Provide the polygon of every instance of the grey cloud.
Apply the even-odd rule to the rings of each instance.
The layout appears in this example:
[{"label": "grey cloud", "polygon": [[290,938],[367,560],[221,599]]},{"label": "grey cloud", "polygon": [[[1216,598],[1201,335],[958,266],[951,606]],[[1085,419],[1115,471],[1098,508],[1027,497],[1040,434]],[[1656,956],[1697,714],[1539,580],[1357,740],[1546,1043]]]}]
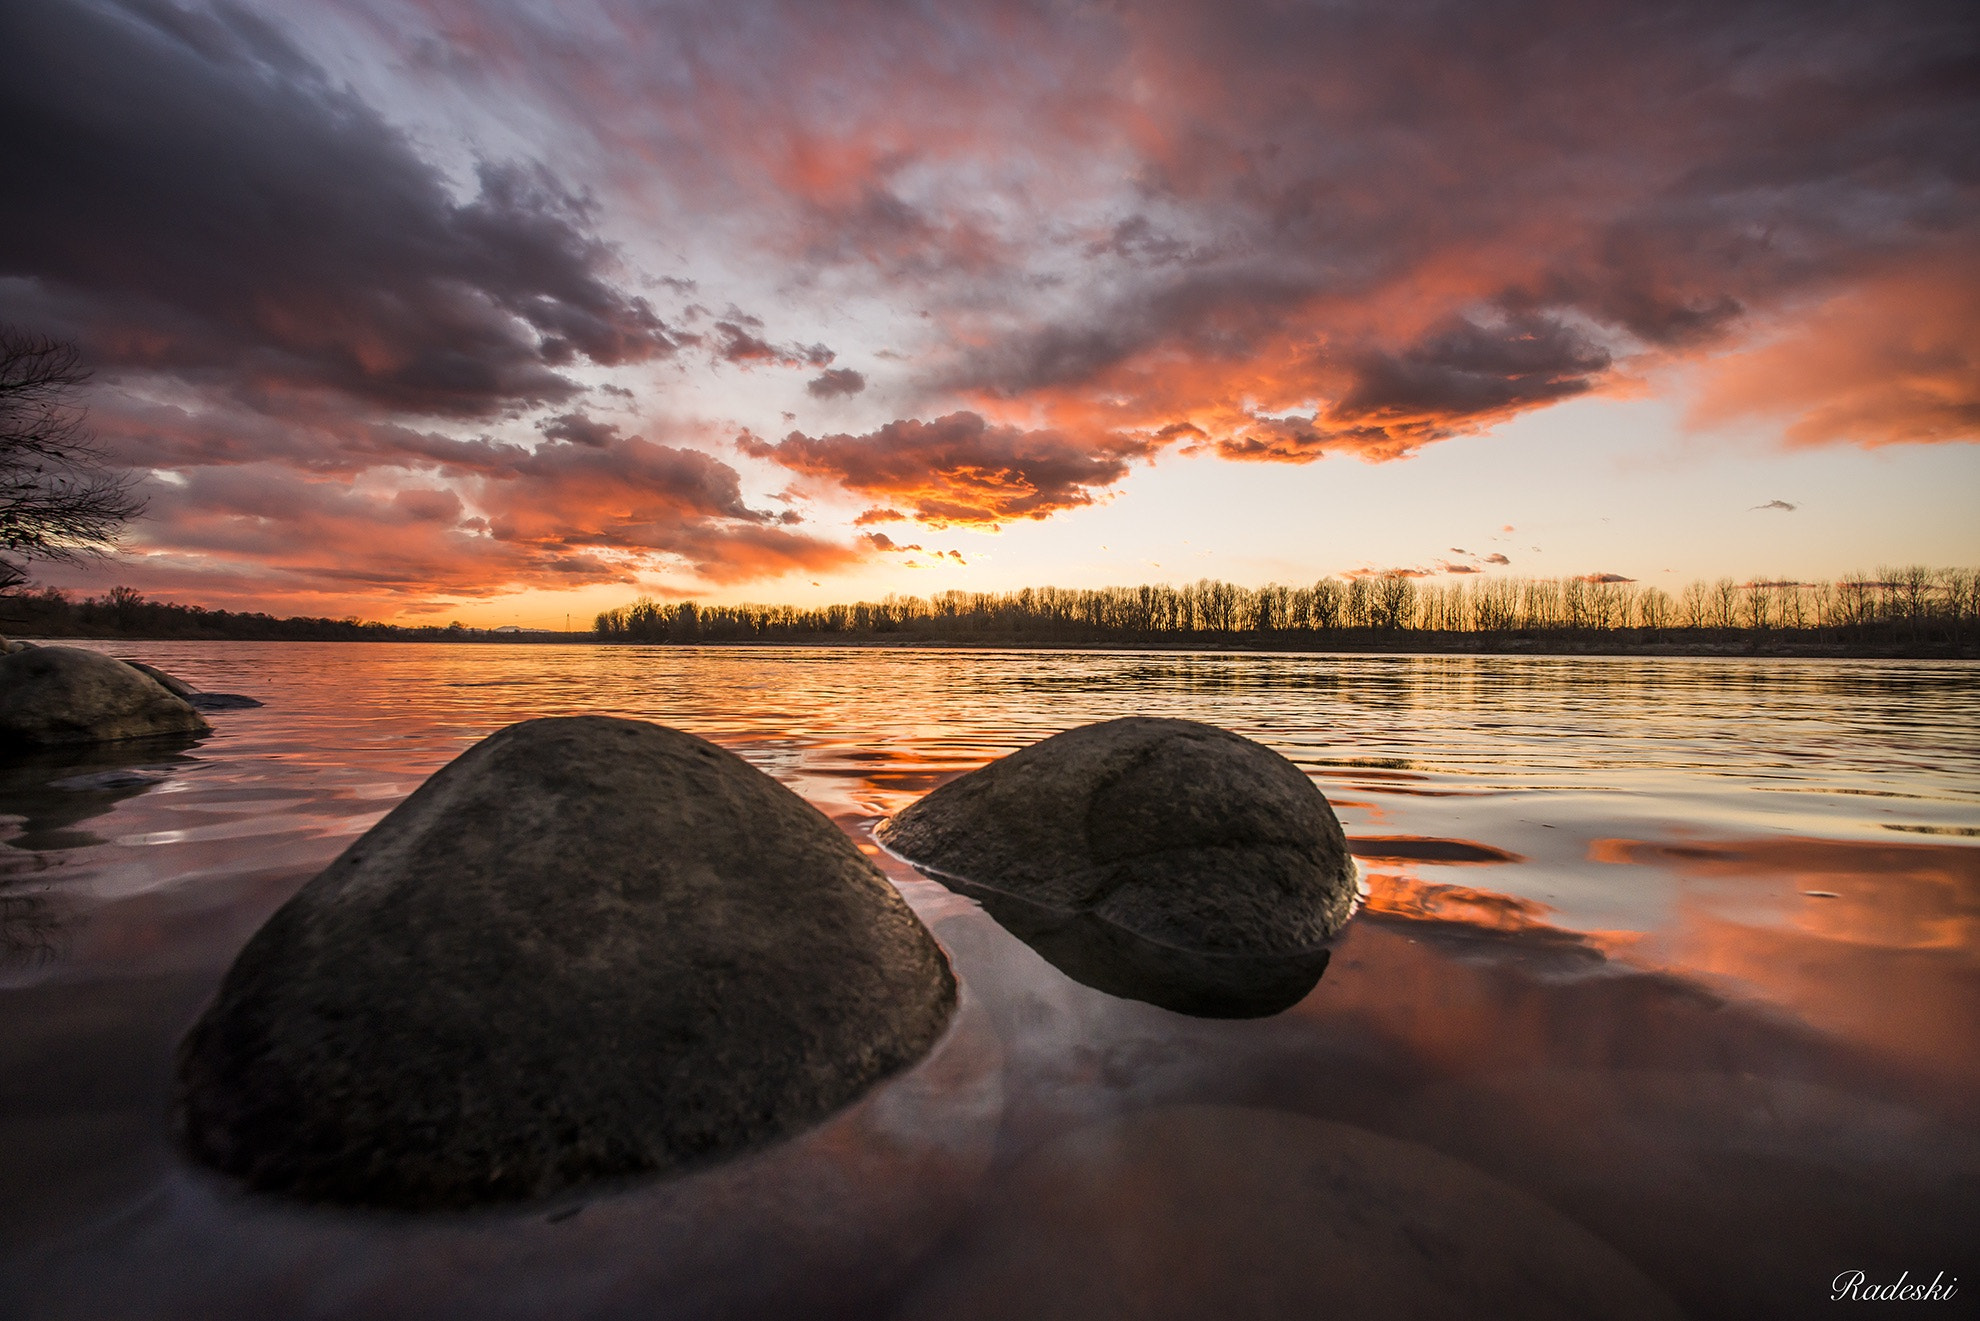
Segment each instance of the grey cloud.
[{"label": "grey cloud", "polygon": [[303,387],[328,388],[387,409],[438,415],[489,416],[513,405],[567,399],[577,388],[560,370],[583,358],[609,365],[669,355],[677,343],[649,305],[612,285],[613,252],[592,233],[593,205],[536,166],[482,162],[472,198],[456,201],[445,178],[370,106],[332,80],[267,21],[232,5],[190,10],[152,0],[53,0],[0,11],[0,119],[9,124],[10,159],[0,181],[0,276],[14,277],[0,304],[29,297],[83,332],[97,363],[162,369],[260,401]]}]

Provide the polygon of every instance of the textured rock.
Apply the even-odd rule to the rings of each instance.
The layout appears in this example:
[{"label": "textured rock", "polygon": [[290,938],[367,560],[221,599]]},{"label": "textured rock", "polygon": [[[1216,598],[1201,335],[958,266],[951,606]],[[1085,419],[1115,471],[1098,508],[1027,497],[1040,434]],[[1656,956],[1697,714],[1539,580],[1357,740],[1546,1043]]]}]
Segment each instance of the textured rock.
[{"label": "textured rock", "polygon": [[944,956],[899,895],[828,819],[772,779],[704,740],[640,721],[583,717],[525,722],[491,736],[440,771],[282,907],[250,941],[179,1051],[180,1126],[191,1152],[254,1186],[320,1200],[419,1209],[542,1196],[587,1180],[677,1169],[760,1145],[815,1122],[927,1052],[950,1018],[956,990]]},{"label": "textured rock", "polygon": [[132,667],[92,650],[57,646],[40,646],[0,656],[0,746],[35,748],[211,732],[209,725],[190,705]]},{"label": "textured rock", "polygon": [[876,834],[889,849],[966,893],[980,886],[1047,908],[1090,915],[1148,940],[1202,953],[1278,956],[1308,951],[1337,931],[1353,907],[1356,874],[1340,826],[1323,795],[1297,767],[1266,747],[1212,726],[1174,719],[1130,718],[1077,728],[1033,745],[938,788],[881,826]]},{"label": "textured rock", "polygon": [[1075,1132],[1034,1152],[1013,1168],[895,1314],[904,1321],[1006,1318],[1179,1321],[1229,1317],[1282,1318],[1678,1318],[1677,1308],[1626,1259],[1586,1230],[1532,1197],[1430,1149],[1341,1124],[1274,1111],[1188,1105],[1147,1112]]}]

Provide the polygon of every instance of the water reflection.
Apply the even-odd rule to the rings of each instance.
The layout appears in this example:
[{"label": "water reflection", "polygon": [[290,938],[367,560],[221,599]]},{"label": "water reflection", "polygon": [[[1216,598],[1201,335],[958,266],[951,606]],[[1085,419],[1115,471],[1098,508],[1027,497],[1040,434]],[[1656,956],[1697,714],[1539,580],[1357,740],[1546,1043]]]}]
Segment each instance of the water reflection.
[{"label": "water reflection", "polygon": [[1106,994],[1153,1004],[1178,1013],[1207,1018],[1255,1018],[1276,1014],[1303,1000],[1320,980],[1332,954],[1327,947],[1281,956],[1223,955],[1182,949],[1138,935],[1089,912],[1051,908],[996,889],[945,876],[936,878],[956,892],[976,900],[1000,925],[1071,979]]},{"label": "water reflection", "polygon": [[[114,766],[46,768],[0,785],[0,811],[17,819],[0,868],[62,921],[48,955],[0,968],[0,1314],[93,1316],[362,1315],[885,1315],[939,1272],[941,1239],[1033,1155],[1086,1128],[1164,1106],[1245,1106],[1356,1127],[1475,1169],[1594,1233],[1694,1317],[1796,1315],[1828,1306],[1819,1288],[1844,1268],[1882,1275],[1958,1266],[1980,1169],[1980,852],[1969,836],[1980,809],[1980,666],[1743,661],[157,643],[149,657],[201,688],[257,693],[268,706],[229,714],[200,750]],[[886,870],[952,955],[973,1018],[937,1075],[911,1074],[740,1192],[606,1190],[570,1214],[407,1226],[280,1215],[197,1182],[165,1133],[172,1047],[259,921],[435,769],[496,727],[581,710],[655,719],[724,743],[837,819]],[[1204,719],[1269,744],[1308,770],[1334,803],[1362,861],[1368,901],[1289,1008],[1266,1017],[1216,1019],[1168,1012],[1112,964],[1097,975],[1045,931],[922,879],[872,846],[867,829],[944,780],[1062,729],[1130,713]],[[1329,1225],[1294,1223],[1287,1242],[1316,1242]]]},{"label": "water reflection", "polygon": [[0,763],[0,818],[11,818],[16,823],[4,842],[18,849],[41,851],[78,848],[105,842],[98,835],[74,829],[82,823],[105,814],[122,801],[147,792],[169,779],[175,769],[192,764],[195,759],[184,754],[201,740],[194,736],[174,735],[13,754]]}]

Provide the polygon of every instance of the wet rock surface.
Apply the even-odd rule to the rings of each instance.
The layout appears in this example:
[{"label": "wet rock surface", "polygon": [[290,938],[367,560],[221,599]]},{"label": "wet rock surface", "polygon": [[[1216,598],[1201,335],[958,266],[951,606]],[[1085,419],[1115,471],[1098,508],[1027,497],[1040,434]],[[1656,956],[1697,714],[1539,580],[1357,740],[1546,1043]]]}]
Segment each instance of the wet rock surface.
[{"label": "wet rock surface", "polygon": [[1276,1111],[1219,1106],[1176,1106],[1097,1124],[1047,1144],[1016,1165],[920,1281],[897,1315],[909,1321],[1013,1317],[1192,1321],[1226,1317],[1677,1318],[1678,1309],[1613,1248],[1541,1202],[1456,1160],[1352,1126]]},{"label": "wet rock surface", "polygon": [[966,894],[995,890],[1044,909],[1085,915],[1162,946],[1205,954],[1278,957],[1311,952],[1344,924],[1355,898],[1355,872],[1340,825],[1325,798],[1301,770],[1269,748],[1213,726],[1175,719],[1129,718],[1076,728],[1045,740],[944,785],[881,825],[875,835],[892,851]]},{"label": "wet rock surface", "polygon": [[193,707],[149,676],[120,661],[91,650],[58,646],[37,646],[0,656],[0,746],[17,751],[164,736],[208,734],[212,729]]},{"label": "wet rock surface", "polygon": [[949,1020],[957,992],[944,955],[892,886],[824,815],[732,754],[684,733],[637,721],[582,717],[524,722],[495,734],[445,767],[274,914],[243,951],[179,1052],[179,1118],[185,1144],[200,1158],[256,1187],[316,1200],[411,1209],[450,1208],[548,1195],[587,1181],[686,1168],[759,1146],[816,1122],[928,1052]]}]

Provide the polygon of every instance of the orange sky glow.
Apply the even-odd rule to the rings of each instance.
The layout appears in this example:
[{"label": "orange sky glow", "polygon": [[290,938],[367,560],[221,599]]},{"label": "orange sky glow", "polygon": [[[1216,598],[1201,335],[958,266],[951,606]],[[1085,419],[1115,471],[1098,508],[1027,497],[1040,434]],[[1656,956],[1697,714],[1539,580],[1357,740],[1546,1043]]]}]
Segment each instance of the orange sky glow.
[{"label": "orange sky glow", "polygon": [[1980,486],[1980,94],[1968,72],[1980,41],[1969,6],[1930,0],[1815,9],[1772,2],[1556,5],[1154,3],[1130,6],[584,0],[548,10],[509,0],[336,0],[323,4],[60,0],[0,17],[0,92],[20,144],[0,227],[0,321],[75,340],[94,368],[89,421],[111,456],[143,473],[147,511],[114,561],[36,575],[78,593],[125,583],[157,598],[281,613],[556,627],[638,596],[815,603],[899,594],[1225,578],[1254,585],[1367,570],[1813,579],[1900,562],[1980,563],[1970,497]]}]

